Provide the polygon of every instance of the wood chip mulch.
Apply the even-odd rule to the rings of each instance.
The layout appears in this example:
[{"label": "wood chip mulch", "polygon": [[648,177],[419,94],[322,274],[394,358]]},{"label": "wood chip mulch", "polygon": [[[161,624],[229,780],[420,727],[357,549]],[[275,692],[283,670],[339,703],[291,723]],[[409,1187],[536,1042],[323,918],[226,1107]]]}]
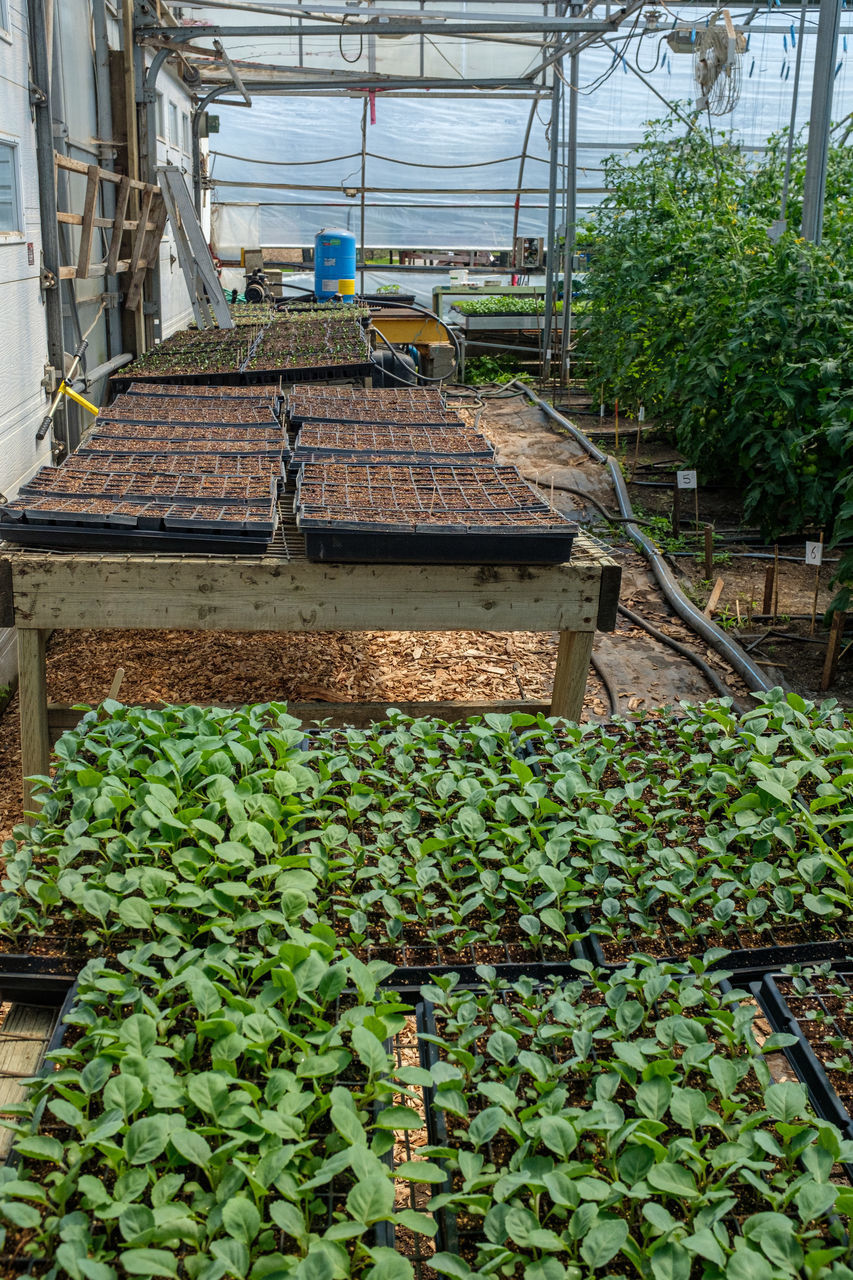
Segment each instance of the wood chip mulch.
[{"label": "wood chip mulch", "polygon": [[[349,702],[459,701],[549,700],[558,643],[556,634],[468,632],[440,633],[386,632],[298,634],[58,630],[50,639],[47,665],[48,701],[97,705],[107,695],[117,667],[125,669],[119,697],[122,702],[233,703],[275,700]],[[16,695],[0,718],[0,839],[7,837],[21,817],[19,711]],[[605,715],[609,705],[591,671],[587,694],[588,714]]]}]

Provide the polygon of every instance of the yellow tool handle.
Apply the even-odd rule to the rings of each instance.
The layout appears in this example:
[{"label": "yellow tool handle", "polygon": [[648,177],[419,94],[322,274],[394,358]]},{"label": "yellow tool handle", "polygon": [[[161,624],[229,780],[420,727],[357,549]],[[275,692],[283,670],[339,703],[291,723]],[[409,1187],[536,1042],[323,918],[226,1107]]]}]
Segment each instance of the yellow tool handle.
[{"label": "yellow tool handle", "polygon": [[98,408],[96,407],[68,386],[64,379],[59,388],[59,392],[69,397],[88,411],[93,415],[97,416],[99,412]]}]

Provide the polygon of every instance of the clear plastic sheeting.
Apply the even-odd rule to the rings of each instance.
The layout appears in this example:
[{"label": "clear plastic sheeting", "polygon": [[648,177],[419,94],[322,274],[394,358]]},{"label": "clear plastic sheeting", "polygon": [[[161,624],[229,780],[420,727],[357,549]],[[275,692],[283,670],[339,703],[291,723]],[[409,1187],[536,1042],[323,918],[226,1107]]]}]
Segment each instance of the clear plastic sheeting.
[{"label": "clear plastic sheeting", "polygon": [[[221,113],[221,130],[212,147],[213,198],[219,202],[257,200],[261,243],[272,246],[311,245],[316,230],[331,221],[361,237],[361,194],[364,187],[364,246],[510,249],[520,162],[533,97],[431,90],[404,95],[376,92],[367,108],[363,91],[334,96],[254,96],[252,110],[233,111],[220,102],[210,108]],[[713,11],[665,9],[656,29],[646,30],[646,11],[579,55],[578,105],[577,208],[582,219],[604,196],[603,159],[614,151],[627,152],[642,139],[647,121],[663,117],[673,102],[689,113],[696,97],[692,55],[672,53],[665,36],[676,25],[702,29]],[[800,8],[732,8],[732,20],[747,32],[749,41],[741,63],[741,97],[732,114],[711,120],[715,137],[728,136],[757,150],[790,122]],[[451,40],[428,44],[446,57],[442,67],[408,64],[412,49],[428,42],[408,37],[400,41],[375,40],[376,50],[394,54],[390,62],[369,67],[398,74],[518,76],[525,68],[506,61],[507,44],[463,42],[467,61],[454,60]],[[544,88],[531,124],[517,217],[518,235],[546,235],[551,96]],[[841,120],[853,107],[846,43],[853,26],[845,10],[834,76],[834,119]],[[320,41],[304,40],[303,65],[318,65],[340,45],[353,64],[368,70],[368,43],[346,30],[320,55]],[[810,108],[817,12],[807,11],[796,127],[806,125]],[[559,149],[557,223],[565,219],[566,144]],[[240,55],[273,58],[261,41],[244,41]],[[536,49],[525,45],[514,51],[527,66],[535,65]],[[568,135],[564,115],[560,123],[561,140]],[[362,172],[363,119],[366,157]]]},{"label": "clear plastic sheeting", "polygon": [[240,259],[241,249],[256,249],[261,247],[260,206],[256,203],[213,203],[211,210],[211,241],[218,256],[225,259]]}]

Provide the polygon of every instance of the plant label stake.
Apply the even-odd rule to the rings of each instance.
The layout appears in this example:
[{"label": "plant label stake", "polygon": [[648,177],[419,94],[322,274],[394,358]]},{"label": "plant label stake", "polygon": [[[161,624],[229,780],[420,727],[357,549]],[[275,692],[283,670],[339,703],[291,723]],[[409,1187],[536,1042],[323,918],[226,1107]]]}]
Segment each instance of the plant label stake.
[{"label": "plant label stake", "polygon": [[713,527],[711,523],[706,523],[704,529],[705,576],[707,580],[711,581],[713,570]]},{"label": "plant label stake", "polygon": [[810,630],[810,634],[814,635],[816,620],[816,614],[819,590],[820,570],[822,560],[823,542],[824,534],[821,530],[818,542],[806,541],[805,558],[806,564],[811,564],[815,566],[814,592]]},{"label": "plant label stake", "polygon": [[762,609],[762,613],[764,617],[769,617],[772,609],[773,592],[775,577],[775,569],[773,564],[768,564],[766,568]]},{"label": "plant label stake", "polygon": [[677,489],[694,490],[696,531],[698,535],[699,527],[698,497],[697,474],[695,470],[681,470],[676,473],[676,479]]},{"label": "plant label stake", "polygon": [[774,576],[773,599],[772,611],[774,625],[778,619],[779,574],[779,559],[778,544],[774,544]]}]

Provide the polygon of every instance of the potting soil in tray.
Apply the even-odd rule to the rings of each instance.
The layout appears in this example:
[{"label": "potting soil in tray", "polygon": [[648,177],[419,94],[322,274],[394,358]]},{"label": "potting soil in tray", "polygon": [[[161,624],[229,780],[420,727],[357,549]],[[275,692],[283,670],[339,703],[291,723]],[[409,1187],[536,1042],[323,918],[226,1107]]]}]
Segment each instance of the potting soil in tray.
[{"label": "potting soil in tray", "polygon": [[63,463],[63,472],[85,472],[91,475],[96,472],[117,473],[125,472],[137,475],[183,475],[189,471],[195,475],[206,474],[237,476],[267,476],[279,473],[282,453],[228,453],[222,454],[213,448],[209,452],[194,450],[191,457],[178,453],[131,453],[91,452],[87,449],[79,451]]},{"label": "potting soil in tray", "polygon": [[569,558],[576,528],[542,501],[512,467],[478,466],[321,465],[305,464],[297,484],[297,522],[306,535],[306,553],[311,559],[390,563],[561,563]]},{"label": "potting soil in tray", "polygon": [[272,499],[265,503],[221,503],[165,502],[42,497],[0,507],[0,539],[22,544],[67,550],[82,549],[104,549],[225,554],[261,554],[266,550],[277,523],[277,509]]},{"label": "potting soil in tray", "polygon": [[457,459],[473,461],[494,458],[494,449],[483,435],[464,426],[437,426],[425,428],[393,425],[351,424],[330,423],[309,423],[302,427],[297,438],[295,452],[297,457],[308,455],[385,454],[408,455],[426,460]]},{"label": "potting soil in tray", "polygon": [[226,424],[247,424],[267,426],[276,421],[271,403],[261,398],[208,397],[198,400],[188,397],[171,398],[163,395],[149,398],[137,394],[133,396],[119,395],[102,414],[103,420],[109,421],[153,423]]},{"label": "potting soil in tray", "polygon": [[269,498],[272,486],[269,476],[244,477],[177,475],[139,475],[123,472],[76,471],[70,468],[44,467],[21,491],[21,496],[13,506],[27,502],[33,497],[51,496],[121,498],[136,498],[174,501],[180,499],[186,500],[266,502]]},{"label": "potting soil in tray", "polygon": [[277,383],[261,384],[250,388],[245,386],[199,386],[182,388],[179,384],[159,383],[152,381],[141,383],[130,382],[127,386],[125,394],[133,395],[167,397],[171,399],[226,398],[271,401],[280,396],[280,388]]}]

